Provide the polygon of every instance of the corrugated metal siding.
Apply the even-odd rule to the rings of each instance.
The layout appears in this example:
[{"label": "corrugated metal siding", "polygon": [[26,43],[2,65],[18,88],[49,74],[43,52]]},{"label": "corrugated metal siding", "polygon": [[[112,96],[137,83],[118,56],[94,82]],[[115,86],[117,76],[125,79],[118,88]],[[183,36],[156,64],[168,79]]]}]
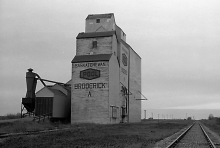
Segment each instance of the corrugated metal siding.
[{"label": "corrugated metal siding", "polygon": [[53,106],[53,97],[36,97],[35,104],[35,115],[37,116],[47,114],[49,113],[50,116],[52,116]]}]

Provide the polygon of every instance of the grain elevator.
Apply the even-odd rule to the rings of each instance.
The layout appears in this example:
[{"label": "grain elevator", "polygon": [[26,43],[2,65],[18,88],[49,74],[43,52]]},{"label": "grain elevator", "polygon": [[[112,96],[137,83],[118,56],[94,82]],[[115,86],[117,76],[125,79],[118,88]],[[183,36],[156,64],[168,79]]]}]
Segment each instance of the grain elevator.
[{"label": "grain elevator", "polygon": [[96,14],[88,15],[85,21],[85,32],[78,34],[76,38],[76,54],[72,61],[71,99],[71,123],[99,123],[103,124],[127,122],[141,122],[141,101],[139,100],[141,97],[141,58],[131,47],[126,41],[126,35],[120,27],[116,25],[116,24],[113,12],[107,14]]},{"label": "grain elevator", "polygon": [[[21,117],[33,115],[39,121],[47,116],[53,120],[63,120],[70,119],[72,124],[75,123],[93,123],[106,124],[130,122],[141,122],[141,58],[126,41],[126,33],[116,24],[113,12],[107,14],[98,14],[88,15],[85,21],[85,32],[78,34],[76,38],[76,54],[72,61],[72,79],[66,83],[58,82],[41,78],[38,74],[33,72],[33,69],[29,69],[26,74],[27,90],[26,96],[22,98],[21,109]],[[37,81],[38,79],[45,86],[36,93],[35,92]],[[44,82],[56,83],[53,85],[46,85]]]}]

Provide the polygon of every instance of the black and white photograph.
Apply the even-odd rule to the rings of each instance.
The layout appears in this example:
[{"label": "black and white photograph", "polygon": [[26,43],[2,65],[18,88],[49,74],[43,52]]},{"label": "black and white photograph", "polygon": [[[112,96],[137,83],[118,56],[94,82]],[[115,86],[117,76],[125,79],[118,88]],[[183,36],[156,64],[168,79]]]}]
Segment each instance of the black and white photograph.
[{"label": "black and white photograph", "polygon": [[0,135],[0,147],[10,148],[33,147],[110,148],[220,148],[220,0],[214,0],[82,0],[0,0]]}]

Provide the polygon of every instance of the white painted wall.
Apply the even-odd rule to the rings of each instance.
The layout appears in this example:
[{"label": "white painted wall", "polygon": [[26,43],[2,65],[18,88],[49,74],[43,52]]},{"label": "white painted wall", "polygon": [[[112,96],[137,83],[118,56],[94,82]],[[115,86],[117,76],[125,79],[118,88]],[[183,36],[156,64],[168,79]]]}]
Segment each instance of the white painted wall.
[{"label": "white painted wall", "polygon": [[[71,123],[80,123],[78,122],[84,123],[82,122],[89,123],[109,123],[109,99],[108,101],[109,95],[109,62],[107,61],[101,61],[95,63],[101,63],[99,62],[105,63],[104,66],[97,66],[89,67],[95,69],[100,70],[100,77],[95,79],[89,80],[84,79],[80,78],[80,71],[87,69],[89,68],[87,67],[79,67],[75,68],[73,65],[72,70],[72,82],[71,109]],[[105,88],[96,88],[80,89],[76,87],[75,86],[80,83],[103,83],[105,84]],[[90,97],[89,95],[89,91],[91,95]]]}]

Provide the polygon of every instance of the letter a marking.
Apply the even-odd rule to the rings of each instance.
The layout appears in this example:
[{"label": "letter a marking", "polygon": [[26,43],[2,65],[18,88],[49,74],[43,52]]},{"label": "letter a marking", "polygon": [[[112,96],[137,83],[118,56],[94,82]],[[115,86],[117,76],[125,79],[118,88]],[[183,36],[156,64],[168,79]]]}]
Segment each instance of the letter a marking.
[{"label": "letter a marking", "polygon": [[89,91],[88,97],[91,97],[91,92]]}]

